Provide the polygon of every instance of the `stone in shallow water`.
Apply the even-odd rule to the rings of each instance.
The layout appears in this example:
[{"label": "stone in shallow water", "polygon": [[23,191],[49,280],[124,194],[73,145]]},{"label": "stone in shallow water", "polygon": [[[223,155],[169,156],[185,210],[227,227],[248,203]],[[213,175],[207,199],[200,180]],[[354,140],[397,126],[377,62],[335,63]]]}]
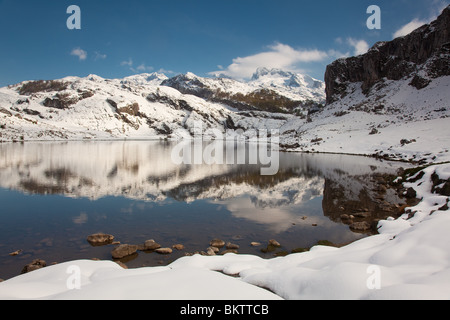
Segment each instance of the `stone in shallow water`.
[{"label": "stone in shallow water", "polygon": [[356,231],[366,231],[371,229],[371,224],[365,221],[361,222],[355,222],[350,225],[350,229]]},{"label": "stone in shallow water", "polygon": [[277,241],[273,239],[269,240],[269,246],[280,247],[281,247],[281,244]]},{"label": "stone in shallow water", "polygon": [[101,246],[105,245],[110,244],[113,242],[114,238],[114,236],[112,235],[101,233],[97,233],[95,234],[90,235],[87,237],[87,241],[93,246]]},{"label": "stone in shallow water", "polygon": [[172,249],[170,248],[159,248],[154,251],[160,254],[170,254],[172,253]]},{"label": "stone in shallow water", "polygon": [[138,248],[138,246],[137,245],[121,244],[112,251],[111,254],[114,259],[120,259],[133,254],[137,252]]},{"label": "stone in shallow water", "polygon": [[46,267],[46,263],[44,260],[38,259],[36,259],[31,262],[31,263],[24,266],[21,272],[21,274],[24,274],[41,268]]},{"label": "stone in shallow water", "polygon": [[145,241],[144,245],[143,250],[155,250],[161,248],[161,245],[156,242],[154,242],[156,241],[152,239],[150,240]]},{"label": "stone in shallow water", "polygon": [[221,248],[225,246],[225,242],[223,240],[219,239],[214,239],[210,242],[210,246],[218,248]]}]

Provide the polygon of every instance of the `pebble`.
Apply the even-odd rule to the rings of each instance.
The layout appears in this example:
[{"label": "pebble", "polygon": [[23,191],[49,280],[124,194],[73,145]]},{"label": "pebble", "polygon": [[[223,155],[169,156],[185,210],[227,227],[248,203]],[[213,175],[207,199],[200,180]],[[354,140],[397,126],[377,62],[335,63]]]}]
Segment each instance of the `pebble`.
[{"label": "pebble", "polygon": [[9,256],[14,256],[19,255],[22,251],[23,250],[19,250],[9,253]]},{"label": "pebble", "polygon": [[218,239],[214,239],[210,242],[210,246],[214,247],[221,248],[225,246],[225,242],[222,240]]},{"label": "pebble", "polygon": [[240,246],[239,245],[228,242],[226,245],[226,248],[229,250],[233,250],[237,249],[235,250],[239,249]]},{"label": "pebble", "polygon": [[214,247],[209,247],[206,252],[205,255],[210,256],[214,256],[216,255],[216,251],[212,248]]},{"label": "pebble", "polygon": [[173,252],[171,248],[159,248],[154,251],[160,254],[171,254]]},{"label": "pebble", "polygon": [[269,245],[272,246],[277,247],[281,247],[281,244],[277,241],[273,239],[272,239],[270,240],[269,241]]},{"label": "pebble", "polygon": [[156,242],[152,239],[148,240],[146,240],[144,244],[143,250],[155,250],[161,248],[161,245]]},{"label": "pebble", "polygon": [[180,244],[176,244],[171,247],[174,249],[178,250],[182,250],[186,247],[184,245]]}]

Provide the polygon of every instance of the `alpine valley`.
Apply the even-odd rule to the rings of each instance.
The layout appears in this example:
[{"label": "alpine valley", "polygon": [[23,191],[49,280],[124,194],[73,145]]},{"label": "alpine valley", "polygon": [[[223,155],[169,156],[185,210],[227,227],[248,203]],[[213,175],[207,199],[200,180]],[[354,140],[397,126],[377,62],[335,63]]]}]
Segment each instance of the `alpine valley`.
[{"label": "alpine valley", "polygon": [[386,42],[378,42],[364,55],[339,59],[327,67],[324,82],[304,75],[276,69],[258,68],[250,80],[245,82],[223,77],[207,78],[188,73],[169,78],[159,73],[133,75],[122,79],[105,79],[96,75],[49,80],[26,81],[0,89],[0,141],[95,140],[128,139],[181,139],[193,137],[196,122],[201,121],[204,129],[214,128],[224,132],[228,129],[241,129],[246,132],[262,129],[277,129],[280,133],[280,146],[285,151],[324,152],[374,155],[385,158],[421,162],[449,161],[450,131],[449,121],[450,81],[450,7],[447,7],[437,19],[405,36]]}]

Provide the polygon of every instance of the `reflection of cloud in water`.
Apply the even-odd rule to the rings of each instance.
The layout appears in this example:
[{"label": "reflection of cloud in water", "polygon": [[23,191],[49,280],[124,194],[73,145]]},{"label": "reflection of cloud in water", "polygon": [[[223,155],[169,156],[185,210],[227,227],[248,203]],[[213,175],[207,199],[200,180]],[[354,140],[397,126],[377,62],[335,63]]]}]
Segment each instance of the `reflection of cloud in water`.
[{"label": "reflection of cloud in water", "polygon": [[227,209],[231,212],[234,217],[244,219],[261,224],[267,225],[272,232],[277,233],[288,230],[291,226],[296,217],[292,212],[289,212],[288,208],[280,207],[270,208],[272,207],[261,208],[255,209],[255,205],[248,196],[230,201],[226,204]]},{"label": "reflection of cloud in water", "polygon": [[84,224],[88,221],[88,217],[87,213],[83,212],[81,212],[79,216],[75,217],[72,219],[75,224]]},{"label": "reflection of cloud in water", "polygon": [[227,210],[236,218],[243,219],[256,223],[265,225],[272,233],[281,233],[286,231],[294,225],[300,225],[310,226],[313,224],[320,224],[321,227],[333,226],[334,223],[322,215],[316,213],[308,210],[304,203],[299,203],[295,205],[290,205],[274,207],[255,208],[255,205],[249,197],[241,197],[230,200],[214,201],[215,204],[220,204],[226,206]]}]

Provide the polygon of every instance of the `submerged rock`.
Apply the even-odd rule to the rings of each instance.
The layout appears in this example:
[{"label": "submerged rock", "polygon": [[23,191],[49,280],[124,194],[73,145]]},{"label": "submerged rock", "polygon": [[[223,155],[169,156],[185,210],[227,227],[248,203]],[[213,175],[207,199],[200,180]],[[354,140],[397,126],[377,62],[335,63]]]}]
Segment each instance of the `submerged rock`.
[{"label": "submerged rock", "polygon": [[210,242],[210,246],[218,248],[221,248],[225,246],[225,242],[222,240],[218,239],[214,239]]},{"label": "submerged rock", "polygon": [[277,241],[273,239],[269,240],[269,246],[277,247],[281,247],[281,244]]},{"label": "submerged rock", "polygon": [[121,244],[112,251],[111,254],[114,259],[120,259],[133,254],[137,252],[138,248],[138,246],[137,245]]},{"label": "submerged rock", "polygon": [[94,234],[90,235],[87,237],[87,241],[93,246],[100,246],[107,245],[112,243],[114,239],[114,236],[109,234],[99,233]]},{"label": "submerged rock", "polygon": [[160,254],[171,254],[173,252],[171,248],[159,248],[154,251]]},{"label": "submerged rock", "polygon": [[350,225],[350,229],[354,231],[366,231],[371,229],[371,224],[368,222],[364,221],[362,222],[355,222]]},{"label": "submerged rock", "polygon": [[226,248],[230,250],[236,250],[240,248],[240,246],[236,244],[234,244],[230,242],[229,241],[226,245]]},{"label": "submerged rock", "polygon": [[151,250],[155,250],[161,248],[161,245],[156,242],[152,239],[145,241],[143,248],[144,251]]},{"label": "submerged rock", "polygon": [[171,247],[174,249],[178,250],[182,250],[186,247],[184,245],[180,244],[176,244]]}]

